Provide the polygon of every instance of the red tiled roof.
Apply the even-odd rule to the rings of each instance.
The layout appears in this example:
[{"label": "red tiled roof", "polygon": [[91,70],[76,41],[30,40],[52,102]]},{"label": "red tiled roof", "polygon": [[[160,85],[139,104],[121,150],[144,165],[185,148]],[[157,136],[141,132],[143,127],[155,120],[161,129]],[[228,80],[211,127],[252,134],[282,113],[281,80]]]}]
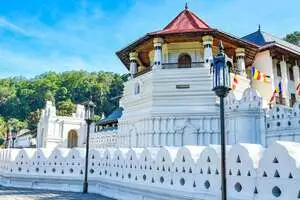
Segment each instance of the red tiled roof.
[{"label": "red tiled roof", "polygon": [[176,33],[189,32],[193,32],[210,29],[209,25],[207,24],[192,12],[188,9],[185,9],[178,15],[162,30],[152,33],[153,34],[161,34]]}]

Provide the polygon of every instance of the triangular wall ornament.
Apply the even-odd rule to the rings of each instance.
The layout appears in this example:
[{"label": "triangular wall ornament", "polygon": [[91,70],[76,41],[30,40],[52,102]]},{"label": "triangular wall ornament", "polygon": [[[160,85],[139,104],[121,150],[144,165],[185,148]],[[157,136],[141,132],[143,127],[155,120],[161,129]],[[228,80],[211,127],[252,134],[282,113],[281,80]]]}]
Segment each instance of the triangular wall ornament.
[{"label": "triangular wall ornament", "polygon": [[249,172],[248,170],[247,176],[251,176],[250,170]]},{"label": "triangular wall ornament", "polygon": [[264,170],[263,177],[267,177],[267,174]]},{"label": "triangular wall ornament", "polygon": [[217,169],[216,170],[215,174],[218,175],[219,175],[219,173]]},{"label": "triangular wall ornament", "polygon": [[241,160],[239,154],[237,157],[237,161],[235,162],[240,163],[241,163]]},{"label": "triangular wall ornament", "polygon": [[211,174],[211,170],[209,166],[207,173],[207,174]]},{"label": "triangular wall ornament", "polygon": [[289,173],[289,177],[287,178],[292,179],[293,179],[293,177],[291,173]]},{"label": "triangular wall ornament", "polygon": [[277,158],[276,156],[273,160],[273,163],[279,163],[279,162]]},{"label": "triangular wall ornament", "polygon": [[297,198],[300,199],[300,190],[299,190]]},{"label": "triangular wall ornament", "polygon": [[207,159],[207,162],[211,162],[211,160],[209,156]]},{"label": "triangular wall ornament", "polygon": [[241,176],[241,173],[239,169],[238,168],[237,176]]},{"label": "triangular wall ornament", "polygon": [[279,178],[280,178],[279,172],[276,170],[274,176],[274,177]]},{"label": "triangular wall ornament", "polygon": [[229,171],[229,175],[232,175],[232,173],[230,169]]},{"label": "triangular wall ornament", "polygon": [[258,194],[257,186],[256,188],[255,186],[254,193],[254,194]]}]

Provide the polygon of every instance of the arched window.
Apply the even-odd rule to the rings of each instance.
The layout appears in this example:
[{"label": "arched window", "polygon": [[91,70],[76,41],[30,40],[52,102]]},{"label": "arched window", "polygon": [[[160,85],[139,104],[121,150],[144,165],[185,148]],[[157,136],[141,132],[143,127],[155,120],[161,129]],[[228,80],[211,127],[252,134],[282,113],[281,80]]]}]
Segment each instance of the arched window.
[{"label": "arched window", "polygon": [[192,59],[191,59],[190,55],[189,55],[185,53],[183,54],[181,54],[178,59],[178,67],[181,68],[191,68]]}]

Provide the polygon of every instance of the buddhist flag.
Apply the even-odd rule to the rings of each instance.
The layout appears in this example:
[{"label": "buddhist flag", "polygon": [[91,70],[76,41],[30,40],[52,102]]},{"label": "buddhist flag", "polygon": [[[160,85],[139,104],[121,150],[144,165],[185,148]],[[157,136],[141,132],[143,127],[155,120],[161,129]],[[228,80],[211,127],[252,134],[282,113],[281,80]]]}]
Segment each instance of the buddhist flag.
[{"label": "buddhist flag", "polygon": [[300,96],[300,81],[297,85],[296,90],[298,96]]},{"label": "buddhist flag", "polygon": [[234,92],[238,84],[238,79],[237,75],[235,75],[233,81],[232,85],[232,89]]},{"label": "buddhist flag", "polygon": [[259,71],[254,67],[252,65],[252,76],[254,80],[260,80],[261,78],[261,76],[260,71]]},{"label": "buddhist flag", "polygon": [[280,96],[278,95],[282,93],[282,85],[281,80],[278,85],[278,87],[276,87],[270,100],[270,104],[271,103],[275,100],[275,98]]},{"label": "buddhist flag", "polygon": [[264,74],[263,79],[264,82],[267,83],[271,83],[271,77]]},{"label": "buddhist flag", "polygon": [[270,83],[271,81],[271,77],[261,72],[254,67],[252,65],[252,70],[251,70],[252,72],[252,76],[254,80],[262,81],[262,82],[266,83]]},{"label": "buddhist flag", "polygon": [[282,91],[282,82],[280,81],[278,85],[278,92],[279,94],[282,93],[283,89]]},{"label": "buddhist flag", "polygon": [[270,100],[270,104],[273,102],[278,95],[278,91],[275,89],[272,96]]}]

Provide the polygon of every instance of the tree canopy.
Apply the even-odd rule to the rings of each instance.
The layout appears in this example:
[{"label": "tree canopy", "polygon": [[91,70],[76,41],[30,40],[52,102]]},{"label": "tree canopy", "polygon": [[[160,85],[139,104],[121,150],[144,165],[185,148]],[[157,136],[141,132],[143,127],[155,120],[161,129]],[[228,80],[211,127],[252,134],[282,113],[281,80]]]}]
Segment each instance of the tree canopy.
[{"label": "tree canopy", "polygon": [[107,72],[68,71],[62,73],[50,72],[44,73],[31,79],[27,79],[22,77],[13,77],[0,79],[0,137],[6,132],[7,124],[15,126],[19,129],[24,128],[35,129],[40,116],[40,109],[44,108],[46,100],[52,100],[56,106],[58,115],[71,115],[71,113],[75,111],[75,104],[79,104],[85,102],[90,96],[96,105],[95,114],[101,116],[103,112],[106,116],[118,107],[118,98],[113,98],[122,95],[123,83],[127,77],[124,75],[120,75],[115,73]]},{"label": "tree canopy", "polygon": [[285,40],[293,44],[300,46],[300,31],[296,31],[294,32],[289,34],[288,33],[284,39]]}]

